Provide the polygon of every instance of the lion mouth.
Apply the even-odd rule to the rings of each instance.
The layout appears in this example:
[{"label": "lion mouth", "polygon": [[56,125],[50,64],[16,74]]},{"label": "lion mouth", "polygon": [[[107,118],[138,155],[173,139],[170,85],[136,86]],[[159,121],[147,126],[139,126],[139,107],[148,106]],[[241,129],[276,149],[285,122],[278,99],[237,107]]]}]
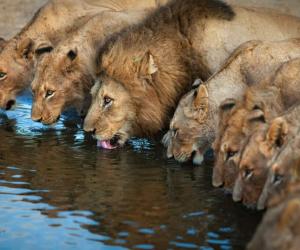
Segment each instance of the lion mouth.
[{"label": "lion mouth", "polygon": [[111,139],[107,140],[98,140],[97,142],[97,146],[102,148],[110,150],[118,148],[120,146],[119,139],[120,141],[120,136],[116,135]]}]

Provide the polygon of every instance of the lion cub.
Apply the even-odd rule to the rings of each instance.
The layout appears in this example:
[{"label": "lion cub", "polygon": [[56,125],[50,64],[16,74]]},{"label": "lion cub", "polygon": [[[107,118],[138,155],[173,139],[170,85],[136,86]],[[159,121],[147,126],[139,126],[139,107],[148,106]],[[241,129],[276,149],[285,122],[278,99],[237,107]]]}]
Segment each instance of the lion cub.
[{"label": "lion cub", "polygon": [[238,172],[239,153],[252,131],[256,129],[267,121],[269,121],[283,112],[284,108],[281,98],[281,93],[278,87],[272,86],[264,86],[264,84],[258,84],[260,85],[251,87],[247,90],[243,101],[237,102],[231,99],[221,104],[220,109],[220,118],[219,129],[216,140],[214,143],[214,149],[216,157],[215,165],[213,169],[213,175],[212,182],[213,186],[218,187],[224,185],[225,190],[232,191]]},{"label": "lion cub", "polygon": [[[276,70],[285,62],[295,58],[300,57],[300,39],[293,39],[279,42],[268,42],[252,41],[244,44],[237,48],[219,72],[215,74],[206,82],[197,88],[192,90],[181,99],[170,124],[170,129],[163,139],[164,144],[167,147],[168,157],[174,156],[175,159],[182,162],[187,160],[191,157],[193,152],[199,152],[202,156],[215,139],[219,121],[219,117],[218,112],[222,103],[229,98],[238,100],[242,99],[247,87],[260,82],[269,76],[275,74]],[[290,88],[290,91],[298,94],[299,90]],[[278,87],[283,88],[283,86]]]},{"label": "lion cub", "polygon": [[[274,155],[272,160],[270,161],[268,169],[268,175],[262,192],[259,198],[257,205],[257,209],[264,209],[272,198],[285,193],[287,185],[292,182],[300,182],[300,136],[299,129],[292,139],[287,142],[285,146],[281,149],[277,155]],[[289,129],[289,124],[283,124],[289,122],[283,117],[275,120],[274,123],[276,127],[283,126],[287,129]],[[296,112],[299,116],[300,108],[299,106],[292,112]],[[300,124],[300,120],[298,118],[297,126],[295,126],[299,128]],[[281,123],[282,125],[278,124]]]}]

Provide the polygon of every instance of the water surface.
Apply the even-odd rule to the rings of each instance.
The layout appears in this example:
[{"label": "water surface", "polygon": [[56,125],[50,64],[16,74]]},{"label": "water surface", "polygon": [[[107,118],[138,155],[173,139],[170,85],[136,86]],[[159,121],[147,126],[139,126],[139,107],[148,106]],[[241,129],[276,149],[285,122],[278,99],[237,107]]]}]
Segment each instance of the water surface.
[{"label": "water surface", "polygon": [[60,122],[51,128],[30,121],[30,99],[27,93],[20,99],[16,110],[0,114],[0,249],[173,249],[244,249],[246,243],[251,237],[260,219],[260,215],[235,204],[220,190],[211,187],[211,163],[196,168],[189,164],[181,165],[164,157],[164,149],[159,143],[143,139],[132,140],[125,148],[112,151],[102,150],[96,147],[96,142],[81,130],[80,119],[70,116],[63,116]]}]

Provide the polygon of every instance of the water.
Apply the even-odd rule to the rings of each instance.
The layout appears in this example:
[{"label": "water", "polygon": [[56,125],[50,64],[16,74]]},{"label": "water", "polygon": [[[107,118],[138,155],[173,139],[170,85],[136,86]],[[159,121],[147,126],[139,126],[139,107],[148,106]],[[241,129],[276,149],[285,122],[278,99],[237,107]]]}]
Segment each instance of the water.
[{"label": "water", "polygon": [[30,99],[27,94],[20,99],[16,110],[0,114],[0,249],[143,249],[243,249],[253,234],[260,219],[260,215],[232,202],[230,197],[225,195],[222,191],[211,187],[211,166],[194,167],[189,164],[181,166],[173,160],[167,160],[164,156],[164,148],[159,144],[145,139],[133,140],[123,149],[108,151],[98,149],[94,140],[82,132],[79,120],[64,116],[56,126],[46,127],[30,121]]}]

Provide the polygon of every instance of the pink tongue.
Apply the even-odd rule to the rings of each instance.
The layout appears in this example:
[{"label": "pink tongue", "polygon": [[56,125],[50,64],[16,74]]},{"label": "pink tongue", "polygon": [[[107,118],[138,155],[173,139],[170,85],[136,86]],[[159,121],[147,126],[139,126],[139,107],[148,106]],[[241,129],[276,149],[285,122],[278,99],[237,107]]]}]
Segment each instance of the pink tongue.
[{"label": "pink tongue", "polygon": [[100,141],[98,139],[97,144],[97,146],[102,148],[112,150],[110,149],[115,149],[116,147],[111,145],[110,143],[111,142],[106,140]]}]

